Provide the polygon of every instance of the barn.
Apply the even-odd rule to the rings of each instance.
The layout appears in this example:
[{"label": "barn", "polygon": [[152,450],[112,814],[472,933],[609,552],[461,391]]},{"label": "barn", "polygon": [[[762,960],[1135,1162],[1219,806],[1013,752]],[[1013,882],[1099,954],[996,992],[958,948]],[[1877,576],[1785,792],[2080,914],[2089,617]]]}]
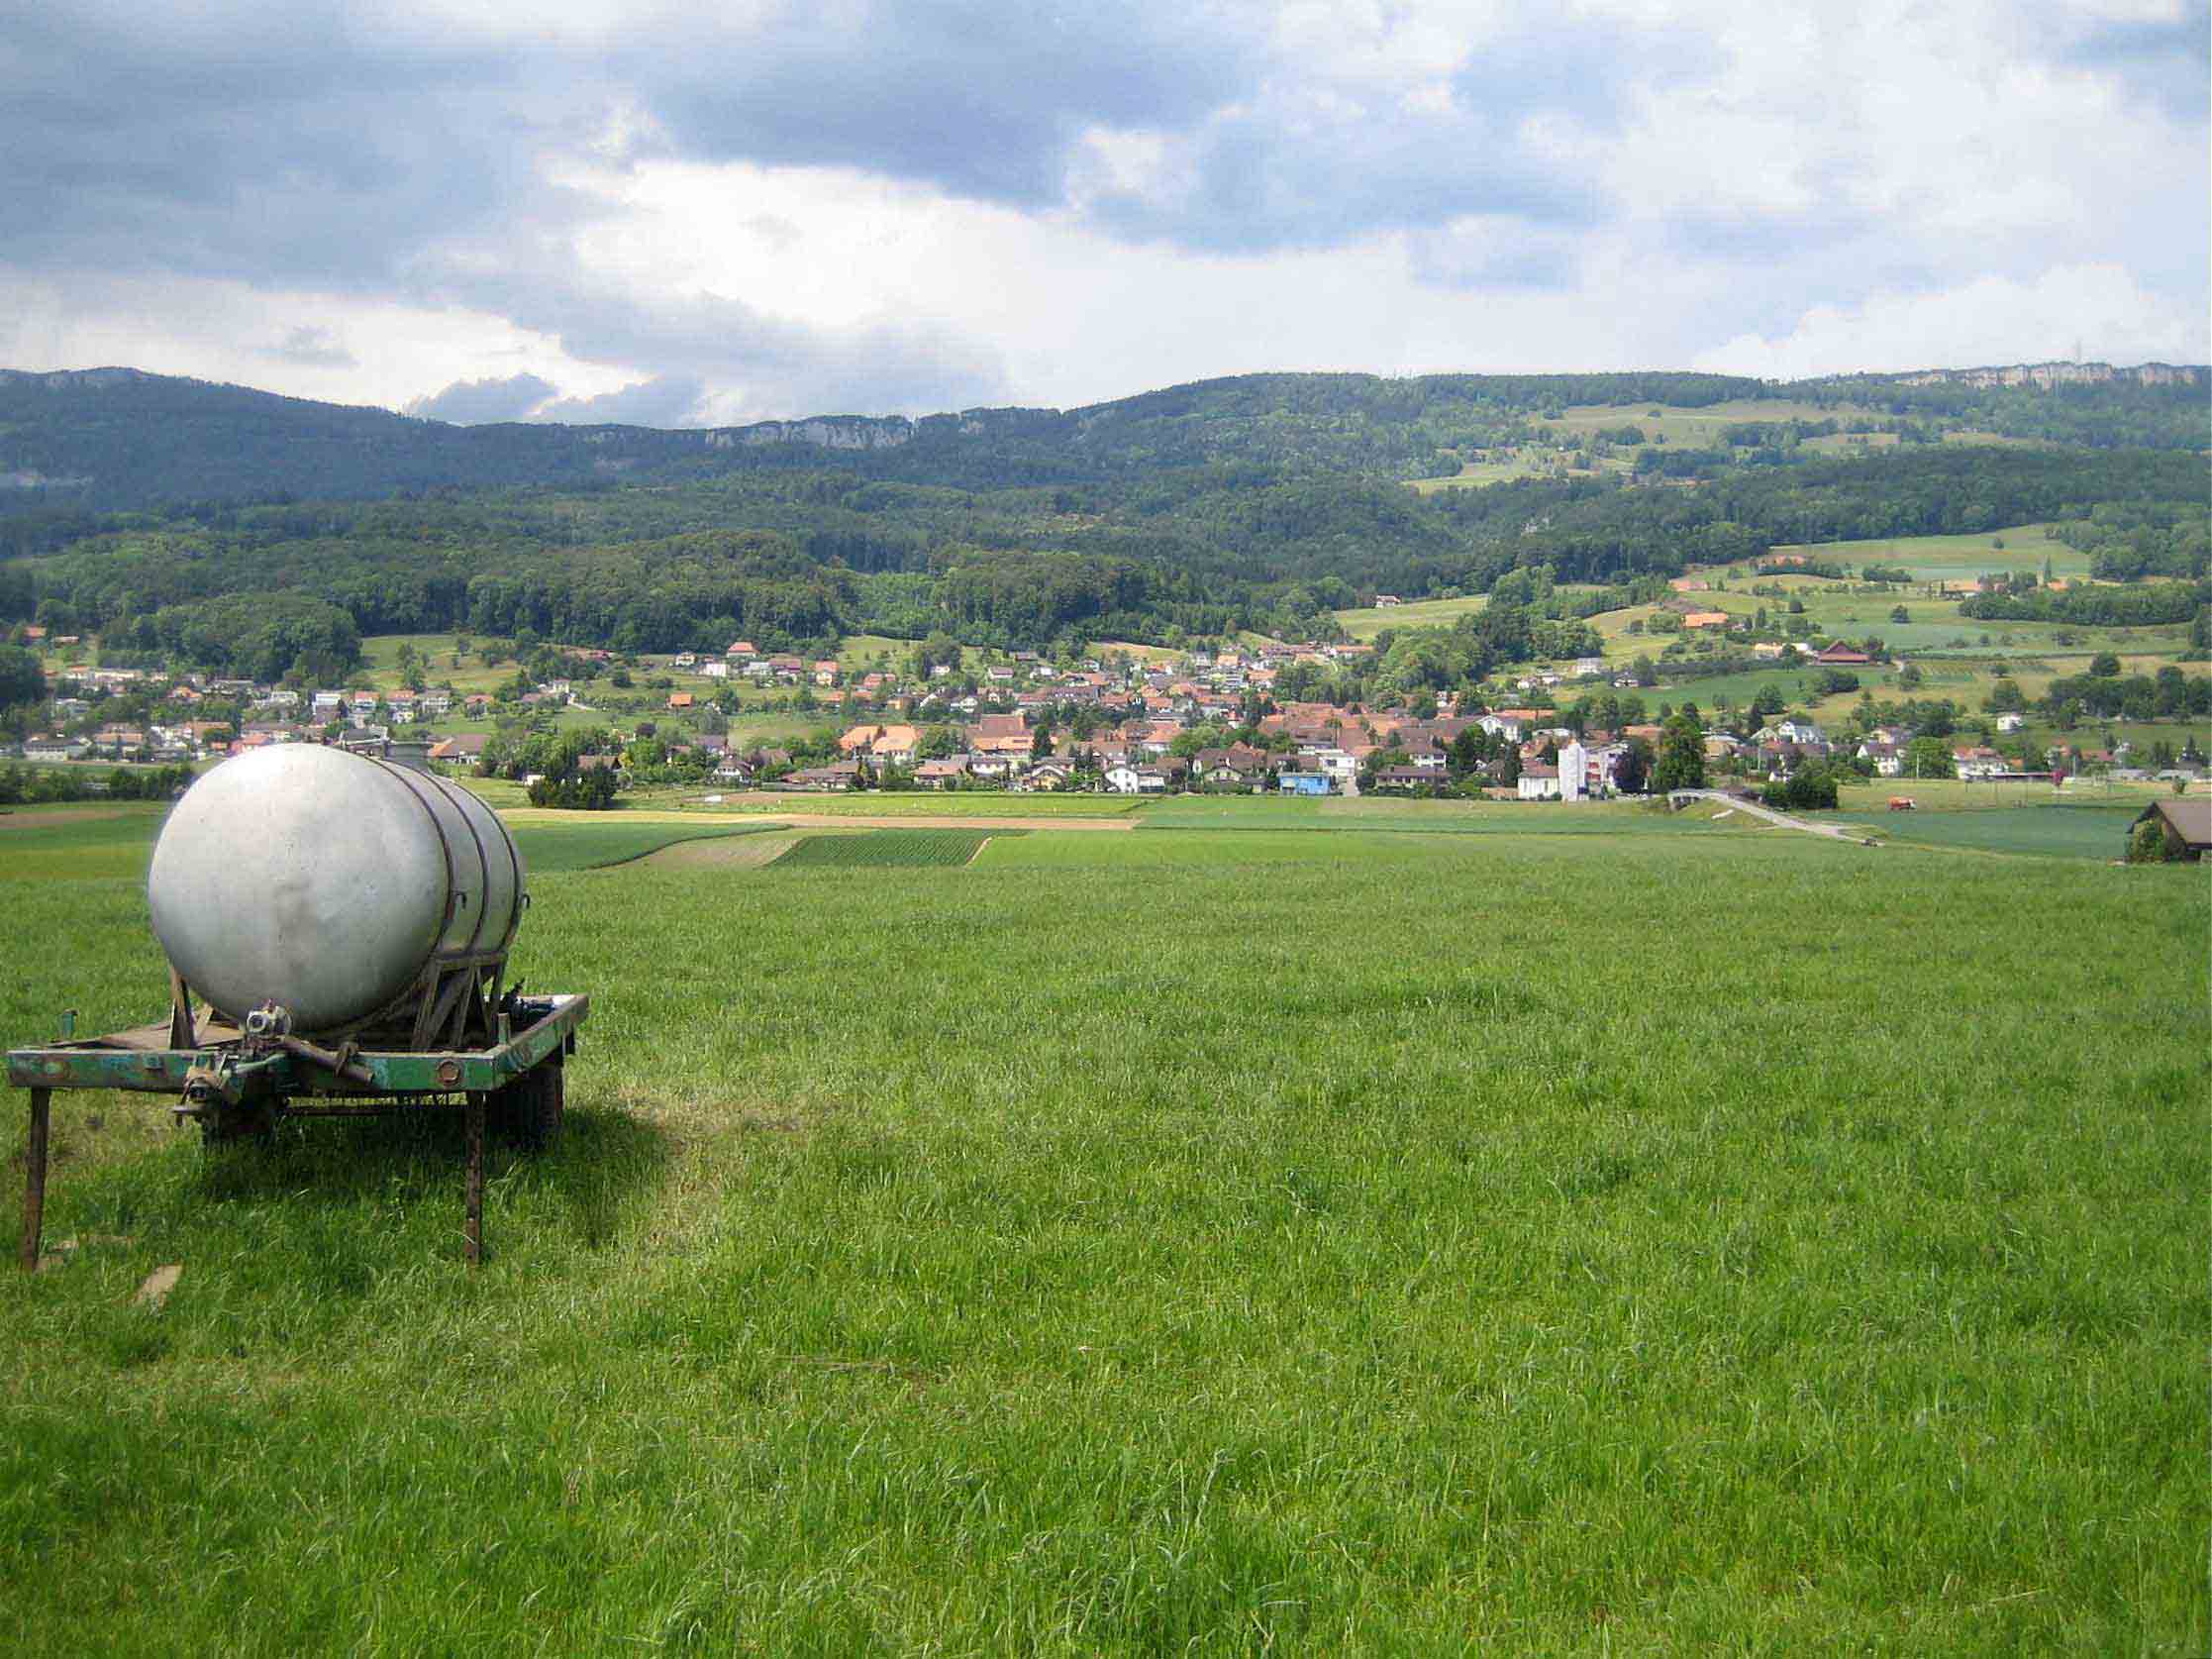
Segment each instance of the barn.
[{"label": "barn", "polygon": [[2212,795],[2195,798],[2176,798],[2155,802],[2130,824],[2129,851],[2132,856],[2141,857],[2134,849],[2143,826],[2156,821],[2162,828],[2165,860],[2201,861],[2208,848],[2212,848]]}]

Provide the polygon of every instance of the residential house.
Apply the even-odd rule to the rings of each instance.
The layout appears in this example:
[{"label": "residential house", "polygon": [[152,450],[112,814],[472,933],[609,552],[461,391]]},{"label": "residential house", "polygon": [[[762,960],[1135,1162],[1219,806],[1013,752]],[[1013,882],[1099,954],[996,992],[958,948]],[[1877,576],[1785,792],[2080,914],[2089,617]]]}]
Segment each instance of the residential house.
[{"label": "residential house", "polygon": [[820,768],[802,770],[791,774],[784,780],[786,786],[794,789],[818,791],[826,791],[850,788],[860,772],[860,763],[854,761],[844,761]]},{"label": "residential house", "polygon": [[1374,785],[1377,791],[1390,791],[1403,792],[1431,786],[1442,781],[1443,774],[1411,766],[1380,769],[1375,775]]},{"label": "residential house", "polygon": [[480,763],[491,739],[485,734],[470,733],[451,736],[430,747],[428,757],[431,761],[455,766],[473,766]]},{"label": "residential house", "polygon": [[1560,778],[1558,766],[1540,762],[1528,762],[1523,765],[1517,787],[1518,798],[1525,800],[1558,799],[1560,795]]},{"label": "residential house", "polygon": [[1031,767],[1017,781],[1017,787],[1038,791],[1058,791],[1078,787],[1079,772],[1071,760],[1055,758],[1042,761]]}]

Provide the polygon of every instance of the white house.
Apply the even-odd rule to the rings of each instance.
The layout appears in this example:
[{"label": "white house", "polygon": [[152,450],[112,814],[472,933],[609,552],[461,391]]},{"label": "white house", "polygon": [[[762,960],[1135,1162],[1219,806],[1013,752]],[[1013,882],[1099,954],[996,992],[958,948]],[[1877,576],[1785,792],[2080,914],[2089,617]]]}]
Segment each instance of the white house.
[{"label": "white house", "polygon": [[1995,728],[2000,733],[2013,733],[2021,730],[2025,722],[2025,716],[2017,711],[1998,714],[1995,721]]},{"label": "white house", "polygon": [[1530,762],[1523,767],[1518,783],[1518,798],[1525,800],[1558,799],[1560,795],[1560,780],[1558,768],[1540,762]]},{"label": "white house", "polygon": [[1113,764],[1104,772],[1106,785],[1111,792],[1130,793],[1159,793],[1165,791],[1167,779],[1164,772],[1156,768],[1141,767],[1125,761]]}]

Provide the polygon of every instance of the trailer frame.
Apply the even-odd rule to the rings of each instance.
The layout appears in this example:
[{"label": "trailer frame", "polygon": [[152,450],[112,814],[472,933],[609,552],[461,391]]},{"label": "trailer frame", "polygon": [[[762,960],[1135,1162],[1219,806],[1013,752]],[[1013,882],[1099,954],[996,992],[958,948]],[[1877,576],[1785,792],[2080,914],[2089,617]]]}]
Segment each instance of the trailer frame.
[{"label": "trailer frame", "polygon": [[7,1082],[30,1092],[21,1258],[24,1271],[36,1271],[41,1258],[52,1092],[58,1089],[106,1089],[176,1094],[179,1119],[198,1119],[211,1140],[269,1130],[282,1118],[389,1115],[411,1111],[458,1109],[465,1122],[464,1255],[471,1268],[482,1262],[483,1157],[487,1109],[512,1105],[528,1130],[548,1127],[561,1112],[562,1065],[590,1008],[588,993],[562,993],[526,997],[512,989],[496,1003],[488,1046],[475,1049],[360,1049],[350,1040],[331,1050],[280,1029],[242,1029],[205,1010],[196,1021],[180,994],[168,1021],[84,1039],[73,1037],[74,1010],[64,1013],[59,1042],[8,1051]]}]

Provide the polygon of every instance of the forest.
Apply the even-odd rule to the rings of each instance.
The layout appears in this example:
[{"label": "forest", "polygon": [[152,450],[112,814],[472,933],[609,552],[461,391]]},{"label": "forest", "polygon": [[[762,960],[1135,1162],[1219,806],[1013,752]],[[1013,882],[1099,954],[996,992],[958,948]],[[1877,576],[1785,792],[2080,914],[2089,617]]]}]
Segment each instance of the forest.
[{"label": "forest", "polygon": [[[0,467],[99,479],[128,453],[132,486],[31,489],[0,521],[0,625],[36,619],[54,632],[98,632],[109,650],[166,654],[244,674],[282,659],[345,663],[358,635],[454,630],[645,651],[720,648],[741,635],[770,649],[800,649],[860,631],[1015,648],[1117,637],[1163,644],[1238,630],[1326,638],[1337,610],[1385,592],[1408,598],[1486,592],[1516,570],[1627,590],[1703,563],[1755,561],[1775,545],[1982,531],[2042,521],[2093,556],[2099,575],[2206,577],[2206,468],[2201,451],[2170,445],[2175,388],[2063,388],[2152,445],[1915,443],[1846,457],[1772,445],[1766,422],[1743,422],[1678,479],[1664,466],[1419,493],[1403,483],[1447,452],[1503,440],[1561,407],[1665,400],[1678,409],[1774,394],[1774,387],[1712,375],[1460,376],[1256,375],[1179,387],[1075,412],[1013,410],[855,423],[884,447],[848,449],[630,428],[459,428],[137,374],[80,394],[50,376],[0,375]],[[2093,622],[2106,611],[2186,616],[2190,589],[2167,583],[2140,591],[1989,596],[1975,602]],[[1962,396],[1941,387],[1891,388],[1901,405],[2026,424],[2032,388]],[[194,474],[249,492],[157,499],[208,445],[236,444],[230,462]],[[278,486],[337,447],[345,453],[309,497]],[[596,462],[551,461],[580,447]]]}]

